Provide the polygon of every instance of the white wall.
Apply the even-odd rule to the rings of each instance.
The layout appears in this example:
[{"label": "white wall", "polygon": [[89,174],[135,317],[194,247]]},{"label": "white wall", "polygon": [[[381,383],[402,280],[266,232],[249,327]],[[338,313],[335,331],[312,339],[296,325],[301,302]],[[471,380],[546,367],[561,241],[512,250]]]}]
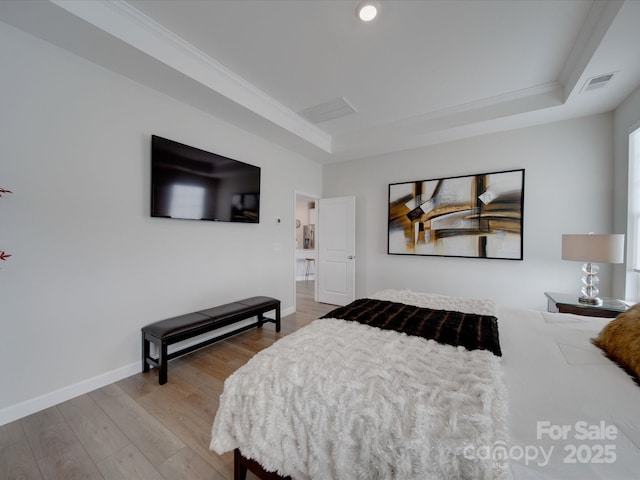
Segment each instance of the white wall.
[{"label": "white wall", "polygon": [[[493,299],[501,304],[546,310],[544,291],[580,292],[581,264],[561,260],[561,234],[566,233],[609,233],[612,228],[613,167],[612,150],[612,114],[602,114],[568,121],[484,136],[391,155],[326,166],[324,170],[323,196],[356,195],[357,260],[356,273],[357,297],[384,288],[406,288],[450,295]],[[513,169],[525,168],[524,261],[387,255],[387,203],[389,183]],[[609,266],[601,266],[602,294],[611,293],[611,270]]]},{"label": "white wall", "polygon": [[[140,370],[140,327],[150,322],[253,295],[267,295],[282,299],[284,312],[294,309],[294,191],[321,192],[321,167],[206,114],[95,65],[0,22],[0,186],[15,191],[13,195],[0,198],[0,249],[14,255],[0,266],[0,425],[9,421]],[[261,223],[256,225],[149,218],[150,134],[156,134],[262,167]]]},{"label": "white wall", "polygon": [[[627,233],[627,208],[629,157],[629,135],[632,129],[640,127],[640,88],[638,88],[614,111],[614,152],[615,162],[614,219],[615,233]],[[637,273],[632,271],[633,266],[629,265],[616,266],[614,273],[614,293],[619,297],[634,301],[640,301],[640,280]],[[629,253],[629,242],[627,242],[627,256]]]}]

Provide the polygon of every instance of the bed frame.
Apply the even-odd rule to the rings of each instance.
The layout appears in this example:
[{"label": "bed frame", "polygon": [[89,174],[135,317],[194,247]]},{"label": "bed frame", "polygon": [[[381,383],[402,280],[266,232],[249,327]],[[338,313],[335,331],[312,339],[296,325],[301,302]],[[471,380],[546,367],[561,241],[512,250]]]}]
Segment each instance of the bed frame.
[{"label": "bed frame", "polygon": [[259,463],[254,460],[244,457],[237,447],[234,451],[234,480],[246,480],[247,471],[251,471],[255,475],[262,480],[292,480],[290,476],[283,477],[276,473],[266,471]]}]

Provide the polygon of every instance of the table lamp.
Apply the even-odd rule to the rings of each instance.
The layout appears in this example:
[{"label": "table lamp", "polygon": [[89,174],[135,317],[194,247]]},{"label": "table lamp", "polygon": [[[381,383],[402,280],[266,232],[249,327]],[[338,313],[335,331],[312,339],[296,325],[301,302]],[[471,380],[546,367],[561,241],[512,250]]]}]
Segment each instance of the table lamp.
[{"label": "table lamp", "polygon": [[578,299],[580,303],[591,305],[602,305],[602,299],[598,297],[599,291],[597,286],[599,282],[598,274],[599,270],[598,263],[624,263],[624,234],[596,234],[590,233],[588,234],[562,234],[562,259],[565,260],[585,262],[582,268],[583,273],[582,280],[583,286],[581,290],[582,295]]}]

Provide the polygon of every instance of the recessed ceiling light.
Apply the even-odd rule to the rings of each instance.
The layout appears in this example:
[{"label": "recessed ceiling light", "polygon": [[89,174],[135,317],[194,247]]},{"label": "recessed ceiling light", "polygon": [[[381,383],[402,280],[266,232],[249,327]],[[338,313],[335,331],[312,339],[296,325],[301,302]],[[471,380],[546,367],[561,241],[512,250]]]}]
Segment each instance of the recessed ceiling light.
[{"label": "recessed ceiling light", "polygon": [[365,22],[369,22],[376,18],[378,11],[378,5],[374,2],[366,2],[359,5],[356,11],[357,15],[359,19]]}]

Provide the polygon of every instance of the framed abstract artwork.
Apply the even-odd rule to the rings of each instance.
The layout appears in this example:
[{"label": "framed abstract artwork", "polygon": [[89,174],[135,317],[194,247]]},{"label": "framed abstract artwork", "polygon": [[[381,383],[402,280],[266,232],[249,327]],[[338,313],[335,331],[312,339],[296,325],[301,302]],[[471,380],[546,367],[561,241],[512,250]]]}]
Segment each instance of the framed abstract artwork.
[{"label": "framed abstract artwork", "polygon": [[498,259],[523,260],[523,248],[524,169],[389,184],[388,197],[388,254],[444,256]]}]

